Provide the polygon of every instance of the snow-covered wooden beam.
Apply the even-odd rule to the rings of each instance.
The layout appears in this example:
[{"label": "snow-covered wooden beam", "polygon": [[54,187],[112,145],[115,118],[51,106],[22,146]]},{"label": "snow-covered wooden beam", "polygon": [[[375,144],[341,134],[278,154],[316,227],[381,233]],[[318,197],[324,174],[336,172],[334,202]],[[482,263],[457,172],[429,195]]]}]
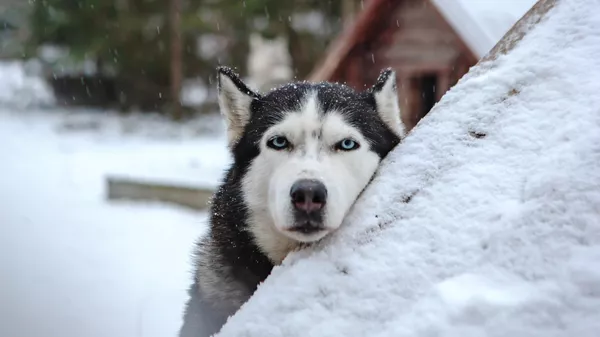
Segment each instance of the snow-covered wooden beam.
[{"label": "snow-covered wooden beam", "polygon": [[205,211],[209,208],[209,203],[210,199],[214,193],[214,189],[210,187],[168,182],[155,181],[147,179],[139,179],[126,177],[110,176],[106,176],[105,181],[106,199],[112,202],[119,201],[159,202],[181,206],[194,210]]},{"label": "snow-covered wooden beam", "polygon": [[218,336],[532,336],[597,336],[600,326],[600,4],[598,0],[542,0],[494,50],[455,86],[385,161],[379,175],[355,205],[343,227],[319,246],[291,254],[261,286],[252,298],[229,320]]}]

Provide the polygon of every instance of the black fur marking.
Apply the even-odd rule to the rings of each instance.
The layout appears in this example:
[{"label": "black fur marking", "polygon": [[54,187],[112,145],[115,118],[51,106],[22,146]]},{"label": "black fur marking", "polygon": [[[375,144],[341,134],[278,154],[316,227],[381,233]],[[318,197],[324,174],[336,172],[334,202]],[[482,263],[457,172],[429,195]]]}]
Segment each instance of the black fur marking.
[{"label": "black fur marking", "polygon": [[[378,78],[372,88],[369,89],[369,92],[373,93],[380,92],[390,77],[394,72],[391,68],[385,68],[380,74]],[[393,86],[393,88],[396,89],[396,84],[394,81]]]},{"label": "black fur marking", "polygon": [[[241,80],[239,76],[234,70],[228,67],[222,66],[217,68],[218,75],[223,75],[229,78],[236,86],[239,90],[245,94],[254,98],[260,98],[260,94],[257,93],[252,90]],[[219,76],[217,76],[218,80],[218,89],[220,92],[222,88],[222,84]]]},{"label": "black fur marking", "polygon": [[230,169],[227,173],[222,186],[215,194],[210,216],[210,237],[215,243],[222,258],[220,262],[231,267],[233,277],[246,285],[251,292],[255,290],[258,284],[268,276],[273,266],[267,257],[259,250],[249,232],[245,230],[247,228],[248,210],[244,203],[241,187],[241,178],[243,174],[242,170]]},{"label": "black fur marking", "polygon": [[377,105],[373,93],[369,92],[357,92],[349,87],[336,84],[331,84],[325,83],[318,86],[318,100],[324,112],[335,111],[341,113],[348,123],[359,129],[364,136],[368,139],[370,147],[380,158],[384,158],[390,150],[398,144],[400,140],[388,126],[381,119],[377,111]]}]

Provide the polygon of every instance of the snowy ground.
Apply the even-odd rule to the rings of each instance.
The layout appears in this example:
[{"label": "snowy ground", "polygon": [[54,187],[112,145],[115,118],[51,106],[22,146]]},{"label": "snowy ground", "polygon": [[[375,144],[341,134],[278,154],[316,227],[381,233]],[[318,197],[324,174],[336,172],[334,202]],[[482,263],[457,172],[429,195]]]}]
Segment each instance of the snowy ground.
[{"label": "snowy ground", "polygon": [[214,187],[229,159],[225,146],[224,127],[220,116],[210,116],[187,122],[183,126],[169,122],[158,116],[146,116],[142,118],[138,115],[123,117],[112,113],[80,111],[68,114],[60,114],[54,118],[49,117],[47,113],[39,114],[31,113],[21,119],[31,127],[41,120],[42,128],[49,123],[53,123],[53,130],[65,139],[60,145],[62,151],[71,153],[73,158],[88,165],[101,167],[108,174],[160,182],[173,182],[179,184]]},{"label": "snowy ground", "polygon": [[[156,119],[124,118],[104,113],[66,113],[62,111],[37,111],[15,103],[11,95],[3,95],[0,111],[0,291],[0,336],[21,337],[89,337],[174,336],[181,323],[181,313],[188,296],[185,292],[190,280],[188,257],[194,241],[206,230],[206,214],[155,204],[107,204],[104,200],[104,175],[108,173],[210,184],[214,184],[227,159],[220,124],[208,125],[216,133],[200,136],[206,131],[198,124],[177,127]],[[10,73],[14,68],[0,66],[0,74]],[[11,86],[6,84],[10,75],[3,78],[4,86],[14,89],[20,82]],[[24,86],[19,93],[25,94],[32,86]]]},{"label": "snowy ground", "polygon": [[600,99],[600,58],[591,55],[600,55],[600,2],[587,0],[563,0],[508,54],[472,69],[388,158],[379,175],[361,197],[340,230],[317,247],[292,254],[266,280],[247,303],[227,322],[219,336],[457,336],[528,336],[598,336],[600,329]]}]

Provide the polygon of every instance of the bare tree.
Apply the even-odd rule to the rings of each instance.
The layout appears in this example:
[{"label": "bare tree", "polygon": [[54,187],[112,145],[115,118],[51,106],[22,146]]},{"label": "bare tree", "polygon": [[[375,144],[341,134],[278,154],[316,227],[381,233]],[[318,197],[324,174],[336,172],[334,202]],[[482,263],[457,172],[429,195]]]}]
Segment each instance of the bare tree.
[{"label": "bare tree", "polygon": [[347,26],[353,23],[356,15],[356,13],[360,10],[361,4],[358,2],[362,0],[342,0],[342,18],[344,26]]},{"label": "bare tree", "polygon": [[182,106],[180,96],[183,76],[182,73],[182,50],[181,17],[181,0],[170,0],[170,15],[171,37],[171,51],[170,70],[171,87],[172,113],[172,118],[179,121],[182,117]]}]

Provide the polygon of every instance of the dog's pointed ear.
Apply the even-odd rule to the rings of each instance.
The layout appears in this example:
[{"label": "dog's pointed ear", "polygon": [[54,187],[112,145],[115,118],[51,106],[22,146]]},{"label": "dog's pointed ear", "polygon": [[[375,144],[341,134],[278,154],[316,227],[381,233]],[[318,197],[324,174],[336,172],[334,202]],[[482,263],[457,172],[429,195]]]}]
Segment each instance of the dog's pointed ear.
[{"label": "dog's pointed ear", "polygon": [[245,127],[249,121],[251,112],[250,107],[253,100],[260,98],[259,94],[251,90],[239,77],[231,68],[225,67],[218,67],[217,69],[219,106],[221,113],[225,118],[227,129],[228,144],[231,149],[242,135]]},{"label": "dog's pointed ear", "polygon": [[374,97],[378,114],[383,121],[394,133],[400,137],[404,137],[405,131],[405,127],[402,122],[400,117],[401,115],[397,91],[396,78],[395,72],[390,68],[382,70],[375,84],[368,90]]}]

